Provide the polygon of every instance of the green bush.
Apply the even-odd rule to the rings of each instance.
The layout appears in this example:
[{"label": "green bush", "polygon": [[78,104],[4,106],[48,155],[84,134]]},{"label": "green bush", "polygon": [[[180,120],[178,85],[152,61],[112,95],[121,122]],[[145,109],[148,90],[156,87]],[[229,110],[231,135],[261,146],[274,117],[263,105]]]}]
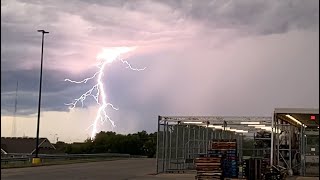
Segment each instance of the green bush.
[{"label": "green bush", "polygon": [[93,153],[120,153],[134,155],[139,155],[146,156],[150,158],[155,157],[156,151],[156,143],[157,133],[152,133],[148,134],[145,130],[137,133],[125,135],[119,134],[114,133],[116,132],[106,132],[102,131],[97,134],[93,140],[88,139],[82,143],[77,143],[69,144],[64,147],[66,153],[72,154]]}]

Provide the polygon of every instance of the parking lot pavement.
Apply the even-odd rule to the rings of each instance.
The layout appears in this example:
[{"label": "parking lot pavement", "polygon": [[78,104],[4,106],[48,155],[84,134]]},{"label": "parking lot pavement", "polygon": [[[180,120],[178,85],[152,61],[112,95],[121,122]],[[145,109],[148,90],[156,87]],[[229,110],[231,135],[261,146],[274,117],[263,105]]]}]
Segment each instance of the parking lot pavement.
[{"label": "parking lot pavement", "polygon": [[1,172],[1,179],[8,180],[33,180],[37,179],[46,180],[55,180],[59,179],[68,180],[74,180],[78,179],[85,180],[85,179],[90,180],[108,179],[117,180],[117,179],[122,180],[136,179],[140,177],[142,178],[148,177],[153,179],[157,177],[149,175],[155,172],[156,163],[155,159],[150,159],[144,158],[142,159],[131,159],[110,161],[106,161],[85,163],[62,165],[43,166],[35,167],[22,168],[2,169]]}]

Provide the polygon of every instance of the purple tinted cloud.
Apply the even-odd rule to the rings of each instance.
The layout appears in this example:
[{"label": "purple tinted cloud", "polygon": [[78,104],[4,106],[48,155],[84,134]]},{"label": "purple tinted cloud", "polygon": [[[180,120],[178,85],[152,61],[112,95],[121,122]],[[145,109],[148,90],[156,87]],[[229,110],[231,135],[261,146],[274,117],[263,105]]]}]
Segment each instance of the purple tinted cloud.
[{"label": "purple tinted cloud", "polygon": [[[140,129],[154,130],[157,114],[192,115],[269,115],[274,107],[318,107],[319,89],[319,57],[318,24],[319,1],[247,1],[176,1],[172,0],[158,1],[58,1],[38,1],[8,0],[1,2],[2,25],[1,29],[2,97],[2,112],[12,113],[13,99],[16,80],[21,82],[19,105],[22,114],[31,114],[36,112],[37,92],[39,69],[41,36],[35,30],[44,28],[50,32],[45,41],[45,49],[43,107],[45,111],[69,111],[63,104],[72,101],[75,96],[87,90],[89,85],[77,86],[63,82],[63,78],[81,79],[93,73],[97,55],[103,47],[118,46],[138,46],[137,50],[126,59],[136,67],[148,67],[144,72],[129,72],[121,62],[117,62],[107,69],[105,81],[110,100],[120,108],[119,114],[115,114],[115,120],[123,130],[130,127],[125,122],[129,121]],[[91,101],[85,106],[92,106]]]}]

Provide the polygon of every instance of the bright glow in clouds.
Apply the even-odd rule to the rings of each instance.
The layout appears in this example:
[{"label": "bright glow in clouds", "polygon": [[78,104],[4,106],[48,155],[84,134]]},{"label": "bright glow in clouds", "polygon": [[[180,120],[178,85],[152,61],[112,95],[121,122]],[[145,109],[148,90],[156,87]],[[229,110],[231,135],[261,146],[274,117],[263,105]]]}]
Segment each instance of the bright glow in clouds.
[{"label": "bright glow in clouds", "polygon": [[97,132],[97,124],[100,119],[102,125],[107,119],[112,125],[112,127],[115,127],[115,123],[108,115],[105,109],[109,106],[115,110],[119,110],[116,108],[111,103],[107,102],[107,97],[102,80],[104,73],[104,69],[107,64],[110,64],[116,60],[120,59],[122,63],[126,64],[129,69],[136,71],[140,71],[146,68],[140,69],[133,68],[128,62],[121,59],[120,58],[121,55],[127,53],[137,48],[133,47],[114,47],[112,48],[104,48],[101,53],[98,54],[96,58],[99,62],[97,66],[99,70],[92,76],[81,81],[75,81],[68,79],[64,80],[74,83],[85,83],[90,80],[97,76],[97,83],[90,89],[83,94],[78,98],[74,100],[74,102],[65,105],[70,105],[72,110],[80,101],[83,107],[84,102],[88,96],[92,96],[95,100],[99,107],[95,118],[93,124],[88,128],[92,127],[91,138],[92,140]]},{"label": "bright glow in clouds", "polygon": [[98,54],[96,58],[104,63],[111,63],[115,60],[122,54],[123,54],[127,53],[136,49],[136,47],[114,47],[112,48],[103,48],[102,52]]}]

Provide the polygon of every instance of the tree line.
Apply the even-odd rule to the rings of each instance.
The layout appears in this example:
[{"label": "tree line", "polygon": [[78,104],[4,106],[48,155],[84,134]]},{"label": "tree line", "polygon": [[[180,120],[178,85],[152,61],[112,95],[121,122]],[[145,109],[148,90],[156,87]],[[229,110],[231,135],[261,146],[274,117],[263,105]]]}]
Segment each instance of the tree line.
[{"label": "tree line", "polygon": [[121,134],[116,134],[118,133],[108,131],[108,132],[101,131],[101,132],[97,134],[93,140],[89,139],[86,140],[82,143],[77,143],[67,144],[62,142],[58,142],[55,146],[58,150],[58,151],[70,154],[79,154],[102,153],[120,153],[134,155],[140,155],[150,157],[150,158],[155,157],[156,151],[157,133],[152,133],[148,134],[145,130],[137,133],[125,135]]}]

